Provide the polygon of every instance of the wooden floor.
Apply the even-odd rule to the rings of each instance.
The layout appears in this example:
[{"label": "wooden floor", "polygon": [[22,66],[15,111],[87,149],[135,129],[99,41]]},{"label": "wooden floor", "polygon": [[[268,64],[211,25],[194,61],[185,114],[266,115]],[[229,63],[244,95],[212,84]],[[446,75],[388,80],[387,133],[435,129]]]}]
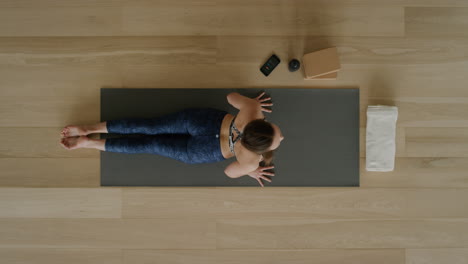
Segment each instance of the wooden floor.
[{"label": "wooden floor", "polygon": [[[182,264],[237,263],[458,264],[468,262],[468,0],[238,0],[154,0],[41,0],[0,0],[0,263],[136,264],[161,263]],[[245,87],[359,87],[361,92],[361,188],[99,188],[99,152],[91,150],[65,151],[59,145],[59,130],[67,124],[85,124],[99,121],[100,87],[155,88],[205,87],[214,88]],[[364,170],[366,109],[368,104],[386,104],[399,106],[396,170],[389,173],[369,173]],[[338,46],[342,68],[337,81],[304,81],[300,72],[289,73],[284,62],[266,79],[257,69],[273,51],[284,61],[329,46]]]}]

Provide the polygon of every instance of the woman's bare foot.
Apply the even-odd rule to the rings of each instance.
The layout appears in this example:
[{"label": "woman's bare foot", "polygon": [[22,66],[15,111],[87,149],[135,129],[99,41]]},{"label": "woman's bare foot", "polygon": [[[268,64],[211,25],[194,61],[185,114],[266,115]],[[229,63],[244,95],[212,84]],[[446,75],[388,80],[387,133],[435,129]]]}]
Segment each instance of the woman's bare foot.
[{"label": "woman's bare foot", "polygon": [[81,136],[77,137],[70,137],[62,138],[60,144],[65,148],[69,150],[70,150],[88,147],[87,146],[89,140],[87,136]]},{"label": "woman's bare foot", "polygon": [[79,126],[70,125],[63,128],[61,132],[61,137],[63,138],[67,137],[84,136],[95,133],[108,133],[107,126],[107,122],[102,122],[91,125],[87,125]]},{"label": "woman's bare foot", "polygon": [[85,136],[88,134],[86,128],[81,126],[76,126],[71,125],[64,127],[61,132],[61,136],[62,138],[71,137],[81,136]]}]

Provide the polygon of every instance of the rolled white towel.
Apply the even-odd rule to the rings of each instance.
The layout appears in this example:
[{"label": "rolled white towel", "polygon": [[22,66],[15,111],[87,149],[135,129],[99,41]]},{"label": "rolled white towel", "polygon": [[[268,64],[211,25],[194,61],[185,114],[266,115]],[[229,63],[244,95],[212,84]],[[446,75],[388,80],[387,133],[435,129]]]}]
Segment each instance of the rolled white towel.
[{"label": "rolled white towel", "polygon": [[394,106],[382,106],[368,106],[367,113],[366,145],[366,167],[367,171],[378,171],[385,172],[394,170],[395,153],[396,147],[395,145],[396,123],[398,116],[398,109]]}]

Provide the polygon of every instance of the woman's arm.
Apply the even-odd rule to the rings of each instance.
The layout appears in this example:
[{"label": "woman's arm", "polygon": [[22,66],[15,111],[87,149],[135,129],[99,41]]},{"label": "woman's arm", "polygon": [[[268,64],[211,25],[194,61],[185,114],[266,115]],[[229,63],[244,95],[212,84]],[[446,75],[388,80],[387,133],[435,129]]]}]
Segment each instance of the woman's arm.
[{"label": "woman's arm", "polygon": [[232,92],[227,95],[227,101],[234,107],[240,110],[242,108],[243,108],[248,105],[255,106],[257,103],[257,101],[255,100],[242,95],[236,92]]},{"label": "woman's arm", "polygon": [[[266,170],[269,170],[274,168],[274,166],[272,166],[264,167],[253,164],[248,166],[243,166],[237,161],[236,161],[232,163],[225,169],[225,174],[231,178],[237,178],[242,176],[247,175],[257,180],[262,187],[264,187],[262,180],[266,181],[271,182],[271,179],[265,176],[275,176],[275,174],[271,172],[267,172]],[[255,166],[256,168],[252,170]]]},{"label": "woman's arm", "polygon": [[236,92],[233,92],[229,94],[228,93],[227,98],[228,102],[233,106],[239,110],[249,107],[254,110],[260,110],[260,114],[262,111],[272,113],[271,109],[264,108],[264,106],[271,106],[274,104],[270,103],[264,103],[267,101],[271,100],[271,97],[263,98],[262,98],[265,93],[266,92],[263,92],[258,96],[256,98],[252,98],[246,97]]},{"label": "woman's arm", "polygon": [[252,172],[256,170],[258,166],[258,162],[257,164],[253,163],[249,164],[241,164],[237,161],[235,161],[228,165],[224,171],[227,176],[231,178],[238,178],[242,176],[247,175]]}]

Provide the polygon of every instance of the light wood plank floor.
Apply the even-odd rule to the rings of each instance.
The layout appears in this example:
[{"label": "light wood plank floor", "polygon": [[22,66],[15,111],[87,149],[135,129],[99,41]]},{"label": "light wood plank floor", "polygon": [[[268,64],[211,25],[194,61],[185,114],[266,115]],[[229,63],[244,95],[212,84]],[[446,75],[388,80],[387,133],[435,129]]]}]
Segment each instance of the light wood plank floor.
[{"label": "light wood plank floor", "polygon": [[[301,263],[460,264],[468,262],[468,0],[296,0],[205,0],[201,1],[145,0],[0,0],[0,263],[110,263],[114,264],[181,263]],[[59,146],[59,130],[66,125],[99,122],[99,91],[100,87],[159,88],[206,87],[210,88],[253,87],[359,87],[361,92],[361,188],[99,188],[99,152],[90,150],[66,151]],[[368,104],[398,105],[400,112],[397,131],[397,155],[395,171],[387,173],[365,172],[365,111]],[[301,72],[289,73],[284,62],[266,79],[257,69],[273,51],[285,61],[328,46],[338,46],[342,68],[337,81],[304,81]]]}]

